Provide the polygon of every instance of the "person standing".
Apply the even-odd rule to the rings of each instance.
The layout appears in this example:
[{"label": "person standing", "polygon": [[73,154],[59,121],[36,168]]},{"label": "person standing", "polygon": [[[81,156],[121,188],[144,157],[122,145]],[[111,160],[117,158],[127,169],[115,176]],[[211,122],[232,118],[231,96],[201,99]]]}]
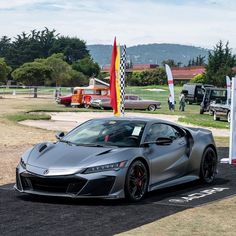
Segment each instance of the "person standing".
[{"label": "person standing", "polygon": [[172,111],[174,111],[174,105],[173,100],[171,94],[169,94],[168,101],[169,110]]},{"label": "person standing", "polygon": [[184,91],[182,91],[179,97],[179,111],[184,111],[185,109],[185,96],[183,92]]}]

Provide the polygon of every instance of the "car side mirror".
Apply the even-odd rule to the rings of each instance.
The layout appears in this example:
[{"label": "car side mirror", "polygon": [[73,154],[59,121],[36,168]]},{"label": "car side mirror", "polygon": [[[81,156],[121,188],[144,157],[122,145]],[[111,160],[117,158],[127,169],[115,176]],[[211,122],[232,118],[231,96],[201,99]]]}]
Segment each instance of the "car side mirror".
[{"label": "car side mirror", "polygon": [[159,137],[158,139],[157,137],[156,144],[157,145],[169,145],[174,141],[170,138],[164,137]]},{"label": "car side mirror", "polygon": [[56,134],[55,137],[59,140],[61,140],[65,135],[65,133],[64,132],[60,132]]}]

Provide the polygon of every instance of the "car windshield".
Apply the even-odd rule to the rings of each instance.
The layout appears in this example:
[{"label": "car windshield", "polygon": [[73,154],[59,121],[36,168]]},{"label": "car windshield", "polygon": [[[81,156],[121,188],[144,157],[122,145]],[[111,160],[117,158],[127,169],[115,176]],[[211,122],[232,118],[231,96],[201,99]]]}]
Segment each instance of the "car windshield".
[{"label": "car windshield", "polygon": [[76,145],[87,146],[102,147],[107,146],[130,147],[139,147],[144,128],[146,123],[142,121],[122,120],[92,120],[85,123],[68,133],[61,141],[64,142],[72,143]]}]

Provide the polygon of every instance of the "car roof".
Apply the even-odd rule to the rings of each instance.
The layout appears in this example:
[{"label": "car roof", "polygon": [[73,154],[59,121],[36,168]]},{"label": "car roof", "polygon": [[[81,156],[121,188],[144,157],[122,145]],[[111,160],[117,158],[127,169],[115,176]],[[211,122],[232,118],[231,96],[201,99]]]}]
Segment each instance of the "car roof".
[{"label": "car roof", "polygon": [[156,118],[150,118],[146,117],[148,118],[138,117],[106,117],[102,118],[95,118],[91,120],[120,120],[135,121],[142,121],[150,123],[155,122],[163,122],[172,124],[173,123],[165,120],[164,120]]},{"label": "car roof", "polygon": [[214,87],[208,87],[204,89],[211,90],[226,90],[226,88],[222,88]]}]

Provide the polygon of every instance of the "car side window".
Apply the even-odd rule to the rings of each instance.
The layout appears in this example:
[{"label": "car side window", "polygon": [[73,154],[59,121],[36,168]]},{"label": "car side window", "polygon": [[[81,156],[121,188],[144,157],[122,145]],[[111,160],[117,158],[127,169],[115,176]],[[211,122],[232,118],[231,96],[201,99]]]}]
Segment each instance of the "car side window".
[{"label": "car side window", "polygon": [[131,96],[130,95],[129,100],[138,100],[137,96]]},{"label": "car side window", "polygon": [[173,140],[180,138],[183,136],[183,133],[182,133],[178,130],[172,126],[168,124],[160,123],[158,124],[153,124],[149,129],[147,133],[147,135],[145,139],[145,142],[150,142],[155,141],[159,138],[161,137],[164,138],[169,138]]}]

